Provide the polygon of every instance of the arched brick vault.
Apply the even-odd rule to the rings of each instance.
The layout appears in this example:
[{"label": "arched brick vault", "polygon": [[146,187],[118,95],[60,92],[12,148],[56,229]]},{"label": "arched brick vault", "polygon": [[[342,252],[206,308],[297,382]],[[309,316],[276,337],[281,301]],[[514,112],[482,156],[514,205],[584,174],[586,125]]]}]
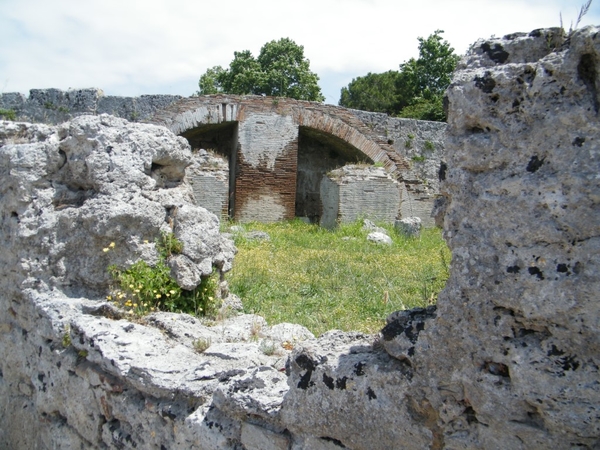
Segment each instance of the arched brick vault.
[{"label": "arched brick vault", "polygon": [[[176,134],[186,137],[192,142],[192,137],[200,130],[214,130],[228,123],[237,124],[235,134],[230,145],[234,148],[231,175],[235,180],[229,187],[236,197],[229,200],[236,205],[229,212],[235,219],[268,221],[293,218],[296,214],[296,184],[299,137],[301,128],[314,136],[321,136],[361,155],[360,160],[380,163],[397,178],[401,171],[410,167],[388,142],[375,133],[349,109],[320,103],[281,98],[249,96],[213,95],[182,99],[157,113],[150,122],[166,126]],[[267,203],[274,205],[267,213],[259,212],[260,205]]]}]

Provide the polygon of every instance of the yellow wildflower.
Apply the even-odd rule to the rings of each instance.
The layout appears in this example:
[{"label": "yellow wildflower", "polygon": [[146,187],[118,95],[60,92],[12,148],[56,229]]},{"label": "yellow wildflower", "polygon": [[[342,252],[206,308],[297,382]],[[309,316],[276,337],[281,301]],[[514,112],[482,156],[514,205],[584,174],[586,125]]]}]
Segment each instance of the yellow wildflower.
[{"label": "yellow wildflower", "polygon": [[114,248],[115,247],[115,243],[113,242],[112,241],[109,245],[110,248]]},{"label": "yellow wildflower", "polygon": [[105,252],[105,253],[109,251],[109,248],[103,248],[103,252]]},{"label": "yellow wildflower", "polygon": [[158,299],[161,298],[161,294],[159,293],[160,294],[156,294],[156,298]]}]

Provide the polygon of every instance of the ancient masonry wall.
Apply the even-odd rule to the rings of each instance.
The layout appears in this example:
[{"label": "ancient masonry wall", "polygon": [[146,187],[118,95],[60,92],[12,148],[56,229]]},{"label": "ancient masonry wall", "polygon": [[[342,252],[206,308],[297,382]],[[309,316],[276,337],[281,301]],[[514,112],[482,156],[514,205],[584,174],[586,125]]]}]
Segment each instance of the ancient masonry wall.
[{"label": "ancient masonry wall", "polygon": [[441,182],[445,175],[445,137],[447,125],[443,123],[390,117],[386,114],[361,111],[355,111],[356,115],[375,131],[385,137],[398,155],[402,156],[408,163],[408,168],[400,172],[398,179],[402,184],[402,200],[399,218],[411,217],[415,216],[421,218],[422,224],[427,227],[435,226],[433,215],[434,203],[439,195]]},{"label": "ancient masonry wall", "polygon": [[[447,92],[449,113],[445,180],[440,188],[448,203],[443,230],[452,254],[449,280],[435,307],[394,312],[377,337],[333,330],[316,339],[302,327],[285,324],[270,327],[258,316],[241,315],[208,324],[189,316],[157,312],[138,324],[103,300],[109,286],[106,265],[156,260],[155,236],[170,228],[184,243],[184,252],[170,261],[179,283],[195,283],[212,269],[230,270],[234,249],[228,238],[219,234],[217,218],[191,203],[191,191],[182,178],[192,156],[186,141],[160,127],[130,123],[110,116],[77,118],[58,127],[0,122],[0,165],[0,205],[0,448],[245,449],[310,450],[455,449],[599,448],[600,442],[600,185],[600,106],[600,27],[587,27],[566,37],[560,29],[539,30],[476,42],[463,60]],[[212,342],[204,352],[196,351],[194,341]]]},{"label": "ancient masonry wall", "polygon": [[[31,89],[29,97],[16,93],[0,94],[0,109],[15,111],[18,120],[57,124],[81,115],[106,113],[132,121],[153,121],[164,125],[177,134],[185,134],[193,143],[198,137],[199,127],[236,121],[241,122],[236,159],[236,194],[227,194],[228,200],[235,202],[230,209],[238,220],[276,221],[296,215],[318,222],[322,208],[319,185],[323,174],[344,164],[371,160],[380,162],[399,179],[402,201],[397,217],[418,216],[425,226],[433,226],[431,215],[433,202],[439,192],[440,168],[443,162],[443,135],[446,124],[393,118],[384,114],[370,113],[326,105],[284,99],[276,100],[260,97],[216,96],[186,99],[178,96],[148,95],[134,98],[106,96],[98,88],[63,91],[56,89]],[[196,172],[196,193],[200,194],[200,183],[215,185],[216,190],[209,189],[197,197],[198,204],[216,212],[214,204],[222,201],[221,179],[206,178],[201,183]],[[304,139],[299,139],[299,126],[306,130]],[[174,116],[167,113],[171,108],[178,113]],[[209,198],[213,191],[218,198]]]},{"label": "ancient masonry wall", "polygon": [[330,172],[324,176],[320,184],[323,207],[323,212],[319,225],[329,228],[333,228],[339,223],[349,223],[362,218],[366,218],[376,222],[393,223],[398,216],[400,205],[400,196],[401,192],[398,182],[391,177],[383,168],[369,167],[358,167],[350,165]]},{"label": "ancient masonry wall", "polygon": [[146,120],[153,116],[156,112],[181,99],[181,96],[171,95],[144,95],[137,97],[106,96],[101,89],[93,88],[64,91],[52,88],[50,89],[31,89],[28,97],[20,93],[6,93],[0,94],[0,109],[13,110],[20,121],[36,123],[59,124],[79,115],[93,115],[108,114],[134,121],[141,121]]},{"label": "ancient masonry wall", "polygon": [[193,151],[192,164],[186,168],[186,178],[192,188],[194,195],[196,204],[203,207],[224,221],[228,218],[229,191],[229,166],[228,162],[224,157],[202,149]]}]

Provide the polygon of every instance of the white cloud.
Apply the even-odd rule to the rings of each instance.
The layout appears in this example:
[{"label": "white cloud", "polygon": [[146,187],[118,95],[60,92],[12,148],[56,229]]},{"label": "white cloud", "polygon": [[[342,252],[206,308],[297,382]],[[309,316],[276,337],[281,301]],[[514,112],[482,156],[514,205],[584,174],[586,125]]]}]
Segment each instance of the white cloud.
[{"label": "white cloud", "polygon": [[[339,90],[356,76],[398,68],[399,63],[417,55],[417,36],[426,37],[437,29],[445,30],[444,36],[461,54],[478,38],[559,25],[561,11],[566,26],[577,17],[579,6],[568,0],[511,0],[500,2],[493,0],[423,0],[419,1],[381,0],[268,0],[216,2],[212,0],[87,0],[1,0],[0,5],[0,26],[5,44],[0,49],[0,90],[26,92],[32,88],[56,87],[61,88],[101,87],[109,95],[139,95],[145,93],[173,93],[188,95],[196,90],[198,77],[209,67],[217,65],[227,66],[233,57],[233,52],[248,49],[256,55],[265,42],[283,37],[289,37],[305,47],[305,56],[310,59],[312,70],[318,73],[328,102],[337,103]],[[600,8],[592,3],[592,9],[582,24],[600,23]]]}]

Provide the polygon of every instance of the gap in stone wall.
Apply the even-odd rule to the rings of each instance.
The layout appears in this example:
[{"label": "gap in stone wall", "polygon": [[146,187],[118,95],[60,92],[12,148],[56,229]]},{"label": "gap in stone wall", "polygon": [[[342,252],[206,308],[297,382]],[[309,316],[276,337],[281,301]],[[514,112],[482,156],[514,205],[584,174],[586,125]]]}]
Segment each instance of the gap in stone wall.
[{"label": "gap in stone wall", "polygon": [[190,177],[192,182],[197,200],[199,204],[223,219],[234,217],[235,193],[235,176],[237,156],[237,122],[225,122],[217,124],[207,124],[188,130],[180,135],[188,140],[195,155],[201,149],[208,150],[224,159],[222,164],[217,163],[218,168],[227,172],[226,179],[223,173],[220,177],[201,177],[202,179]]}]

